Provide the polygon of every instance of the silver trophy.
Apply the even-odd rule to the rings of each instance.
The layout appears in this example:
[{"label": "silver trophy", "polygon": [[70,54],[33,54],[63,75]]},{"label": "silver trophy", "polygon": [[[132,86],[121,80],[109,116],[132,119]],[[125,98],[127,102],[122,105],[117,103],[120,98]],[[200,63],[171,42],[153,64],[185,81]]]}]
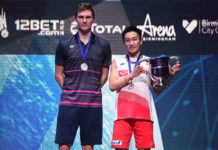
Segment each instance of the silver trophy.
[{"label": "silver trophy", "polygon": [[153,87],[157,87],[157,86],[159,87],[164,86],[168,83],[167,82],[169,79],[171,72],[169,69],[170,62],[174,60],[180,61],[180,58],[177,56],[172,56],[170,57],[166,56],[162,56],[164,57],[160,57],[150,58],[151,70],[151,74],[150,72],[151,78],[154,82],[155,81],[157,80],[156,84],[153,85]]}]

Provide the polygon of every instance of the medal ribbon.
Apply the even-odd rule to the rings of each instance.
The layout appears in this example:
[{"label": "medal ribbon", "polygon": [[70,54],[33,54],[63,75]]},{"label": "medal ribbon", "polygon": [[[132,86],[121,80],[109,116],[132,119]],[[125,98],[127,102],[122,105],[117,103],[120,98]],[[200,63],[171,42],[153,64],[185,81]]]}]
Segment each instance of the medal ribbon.
[{"label": "medal ribbon", "polygon": [[83,60],[85,60],[88,53],[88,50],[90,46],[92,37],[92,34],[90,35],[88,43],[86,49],[84,54],[84,52],[82,46],[81,39],[80,41],[79,32],[78,35],[78,40],[80,48],[80,49],[82,56]]},{"label": "medal ribbon", "polygon": [[[129,55],[127,55],[128,66],[129,68],[129,73],[131,73],[132,72],[131,67],[131,65]],[[135,63],[134,68],[137,66],[138,66],[139,60],[141,56],[141,54],[140,54],[137,59]]]}]

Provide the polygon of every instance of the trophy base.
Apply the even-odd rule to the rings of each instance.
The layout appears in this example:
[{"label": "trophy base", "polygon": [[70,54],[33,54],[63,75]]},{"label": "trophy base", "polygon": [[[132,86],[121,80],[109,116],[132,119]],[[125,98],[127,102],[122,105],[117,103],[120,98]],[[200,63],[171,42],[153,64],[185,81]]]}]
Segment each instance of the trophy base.
[{"label": "trophy base", "polygon": [[152,85],[154,86],[152,87],[162,87],[167,85],[167,82],[168,78],[162,78],[158,77],[160,78],[156,77],[157,81],[157,83]]}]

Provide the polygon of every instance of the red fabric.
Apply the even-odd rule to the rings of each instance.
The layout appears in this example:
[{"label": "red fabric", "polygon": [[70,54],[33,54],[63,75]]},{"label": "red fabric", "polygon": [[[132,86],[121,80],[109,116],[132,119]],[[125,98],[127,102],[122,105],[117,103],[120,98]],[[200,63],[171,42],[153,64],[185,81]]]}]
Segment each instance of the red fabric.
[{"label": "red fabric", "polygon": [[150,110],[149,108],[148,101],[144,98],[136,94],[127,92],[126,91],[122,91],[119,93],[118,100],[117,119],[123,119],[132,118],[146,120],[151,120]]},{"label": "red fabric", "polygon": [[128,74],[128,70],[120,70],[119,73],[119,77],[126,76]]},{"label": "red fabric", "polygon": [[150,121],[146,121],[134,119],[128,119],[124,120],[118,120],[114,122],[113,136],[111,144],[112,149],[113,148],[124,148],[128,149],[129,147],[130,142],[133,132],[135,138],[136,148],[154,148],[153,133],[153,123]]}]

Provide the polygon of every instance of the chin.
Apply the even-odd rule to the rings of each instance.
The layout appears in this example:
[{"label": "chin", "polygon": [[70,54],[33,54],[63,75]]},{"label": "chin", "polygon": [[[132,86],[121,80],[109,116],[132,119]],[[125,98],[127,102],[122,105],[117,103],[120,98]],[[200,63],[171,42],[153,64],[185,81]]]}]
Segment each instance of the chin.
[{"label": "chin", "polygon": [[136,54],[138,52],[136,50],[132,50],[128,52],[131,54]]},{"label": "chin", "polygon": [[86,32],[92,31],[91,30],[91,28],[81,28],[81,31]]},{"label": "chin", "polygon": [[132,52],[131,50],[129,53],[129,54],[133,56],[137,54],[137,51]]}]

